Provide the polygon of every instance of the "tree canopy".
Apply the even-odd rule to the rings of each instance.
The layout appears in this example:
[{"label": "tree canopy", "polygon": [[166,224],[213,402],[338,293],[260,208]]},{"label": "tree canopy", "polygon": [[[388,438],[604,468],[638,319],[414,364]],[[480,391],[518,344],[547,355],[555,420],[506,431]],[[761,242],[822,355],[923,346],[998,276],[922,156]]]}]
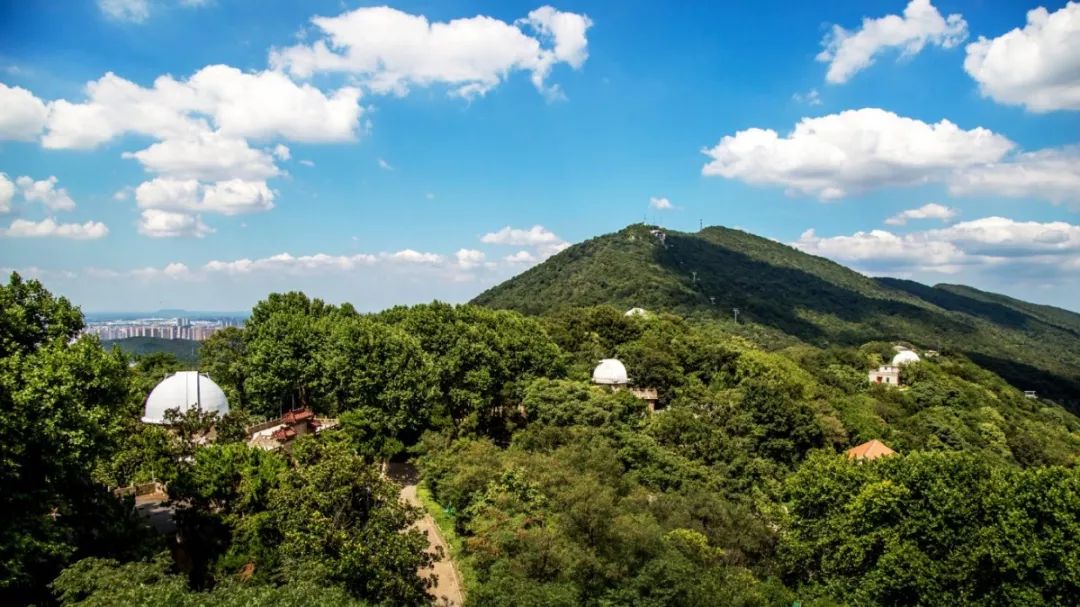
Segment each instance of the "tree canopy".
[{"label": "tree canopy", "polygon": [[[15,277],[0,289],[3,352],[0,369],[0,479],[9,490],[0,495],[0,599],[9,604],[343,605],[423,605],[432,602],[429,541],[413,526],[424,513],[400,500],[400,487],[382,475],[382,462],[413,457],[420,469],[425,506],[444,526],[470,605],[830,605],[1077,604],[1080,581],[1076,560],[1080,515],[1080,419],[1049,399],[1030,399],[1000,376],[953,350],[903,368],[901,389],[870,385],[865,371],[890,356],[895,342],[875,340],[844,346],[766,339],[725,323],[664,313],[630,316],[613,307],[562,308],[542,317],[438,302],[366,315],[296,293],[273,294],[256,306],[247,327],[225,330],[203,344],[200,366],[224,388],[233,406],[224,419],[195,409],[169,418],[167,428],[138,422],[145,394],[181,364],[169,355],[128,356],[79,333],[79,311],[35,282]],[[270,452],[248,446],[246,426],[301,405],[337,419],[338,425]],[[153,534],[128,498],[115,497],[112,488],[152,480],[167,485],[173,533]],[[600,358],[622,359],[635,387],[658,390],[660,411],[654,412],[629,389],[592,385],[589,374]],[[848,459],[842,452],[869,439],[881,439],[898,454],[872,461]]]}]

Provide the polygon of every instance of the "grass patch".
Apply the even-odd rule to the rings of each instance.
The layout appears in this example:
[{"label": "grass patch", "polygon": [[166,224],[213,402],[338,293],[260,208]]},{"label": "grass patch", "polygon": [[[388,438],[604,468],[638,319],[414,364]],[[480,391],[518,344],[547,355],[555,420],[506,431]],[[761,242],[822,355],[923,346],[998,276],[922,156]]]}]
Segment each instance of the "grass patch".
[{"label": "grass patch", "polygon": [[471,561],[465,553],[463,539],[457,532],[453,515],[445,511],[443,507],[438,504],[425,484],[421,482],[417,486],[417,497],[424,508],[433,518],[450,550],[450,557],[454,562],[459,574],[463,594],[467,595],[469,589],[475,587],[477,580]]}]

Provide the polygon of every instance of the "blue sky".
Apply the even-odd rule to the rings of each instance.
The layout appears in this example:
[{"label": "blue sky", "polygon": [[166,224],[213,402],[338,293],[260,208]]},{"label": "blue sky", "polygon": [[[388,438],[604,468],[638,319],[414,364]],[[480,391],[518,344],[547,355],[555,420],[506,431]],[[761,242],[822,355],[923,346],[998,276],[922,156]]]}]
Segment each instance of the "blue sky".
[{"label": "blue sky", "polygon": [[1080,4],[1016,2],[762,2],[657,4],[642,2],[400,2],[388,7],[351,2],[268,3],[244,0],[130,0],[3,2],[0,11],[0,266],[40,278],[88,310],[245,309],[272,290],[296,289],[368,310],[434,299],[463,301],[566,246],[644,219],[676,229],[696,230],[700,222],[744,228],[872,274],[961,283],[1079,310],[1080,286]]}]

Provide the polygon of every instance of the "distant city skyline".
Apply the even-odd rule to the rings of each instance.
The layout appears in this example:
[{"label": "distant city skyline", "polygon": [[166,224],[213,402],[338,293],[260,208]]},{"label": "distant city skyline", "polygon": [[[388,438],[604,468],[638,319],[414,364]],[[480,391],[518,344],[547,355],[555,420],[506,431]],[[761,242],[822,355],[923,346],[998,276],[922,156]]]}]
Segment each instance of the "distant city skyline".
[{"label": "distant city skyline", "polygon": [[147,310],[111,310],[83,311],[87,322],[105,322],[113,320],[172,319],[183,318],[195,320],[246,319],[250,314],[250,310],[195,310],[172,308],[167,309]]},{"label": "distant city skyline", "polygon": [[104,340],[125,339],[135,337],[152,337],[171,340],[178,340],[182,339],[198,341],[204,341],[218,331],[230,326],[243,327],[243,318],[224,318],[212,320],[194,320],[177,316],[176,318],[144,318],[98,321],[89,320],[81,333],[95,335]]},{"label": "distant city skyline", "polygon": [[459,1],[434,3],[409,0],[378,6],[333,0],[303,2],[140,0],[0,0],[0,270],[37,278],[87,311],[148,310],[165,307],[246,310],[271,292],[295,290],[367,311],[434,300],[463,302],[575,243],[643,220],[686,232],[708,224],[737,227],[837,261],[868,275],[961,284],[1080,311],[1080,2],[919,0],[721,3]]}]

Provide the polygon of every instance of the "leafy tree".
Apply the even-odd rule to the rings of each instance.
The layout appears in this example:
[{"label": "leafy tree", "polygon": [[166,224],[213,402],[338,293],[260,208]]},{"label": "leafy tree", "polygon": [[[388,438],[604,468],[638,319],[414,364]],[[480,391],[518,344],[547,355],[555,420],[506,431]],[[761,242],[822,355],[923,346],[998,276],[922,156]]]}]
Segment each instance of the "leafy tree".
[{"label": "leafy tree", "polygon": [[67,569],[53,582],[52,589],[63,607],[109,607],[116,605],[139,607],[247,607],[253,605],[273,605],[283,607],[361,607],[368,604],[357,600],[340,588],[299,581],[278,586],[231,580],[205,592],[190,590],[185,578],[170,572],[167,556],[162,555],[154,561],[119,563],[113,560],[90,558],[80,561]]},{"label": "leafy tree", "polygon": [[822,444],[822,432],[816,421],[812,412],[805,404],[794,399],[792,392],[781,384],[763,379],[752,379],[744,382],[742,405],[748,410],[755,425],[757,448],[768,457],[782,462],[793,462],[808,450]]},{"label": "leafy tree", "polygon": [[339,417],[339,432],[334,435],[347,438],[352,449],[369,461],[385,461],[404,451],[404,444],[397,438],[400,434],[399,422],[384,410],[373,407],[360,407],[342,413]]},{"label": "leafy tree", "polygon": [[320,409],[319,386],[324,373],[318,365],[317,354],[323,346],[322,334],[316,328],[316,320],[331,313],[333,309],[319,299],[312,300],[297,291],[285,294],[272,294],[254,307],[243,334],[250,372],[244,384],[244,392],[252,398],[252,410],[267,416],[277,416],[284,410],[310,406]]},{"label": "leafy tree", "polygon": [[232,409],[244,409],[248,405],[245,385],[249,376],[247,353],[247,346],[244,335],[244,330],[237,327],[225,327],[202,342],[200,349],[200,369],[210,375],[226,394]]},{"label": "leafy tree", "polygon": [[64,297],[53,297],[38,280],[24,281],[18,273],[12,272],[8,284],[0,287],[0,357],[6,358],[18,353],[28,353],[47,343],[59,340],[69,340],[75,337],[84,325],[81,311]]},{"label": "leafy tree", "polygon": [[434,396],[434,375],[431,363],[417,340],[400,329],[361,317],[326,317],[317,328],[325,337],[325,345],[316,355],[317,365],[322,370],[326,408],[335,413],[363,407],[376,409],[384,415],[385,429],[391,437],[407,429],[415,436],[427,423],[428,408]]},{"label": "leafy tree", "polygon": [[356,597],[396,605],[421,605],[429,602],[425,581],[417,576],[418,570],[430,565],[432,556],[425,552],[427,540],[419,531],[408,529],[419,513],[400,501],[397,486],[383,478],[377,468],[351,453],[340,444],[301,439],[294,451],[298,463],[269,494],[269,513],[282,538],[278,547],[284,575],[289,579],[302,579],[322,583],[340,584]]},{"label": "leafy tree", "polygon": [[165,378],[183,369],[183,366],[172,353],[156,352],[135,357],[133,368],[135,376],[132,387],[137,400],[144,400],[151,390]]},{"label": "leafy tree", "polygon": [[174,476],[176,469],[176,462],[180,452],[175,436],[165,427],[153,424],[142,424],[135,417],[125,424],[117,450],[106,460],[100,460],[94,477],[104,484],[116,487],[125,487],[133,484],[154,481],[168,482]]},{"label": "leafy tree", "polygon": [[858,463],[826,453],[810,458],[786,483],[786,496],[790,515],[783,538],[781,560],[791,580],[809,585],[809,591],[842,597],[852,605],[1073,604],[1080,590],[1080,570],[1070,557],[1080,552],[1080,477],[1075,470],[1053,468],[1022,470],[965,454],[918,453]]},{"label": "leafy tree", "polygon": [[180,460],[178,474],[169,485],[170,499],[177,508],[175,517],[182,546],[185,550],[188,574],[194,588],[205,588],[250,564],[263,577],[278,564],[275,546],[281,535],[269,522],[269,494],[278,485],[287,463],[277,454],[249,447],[241,442],[206,446],[198,449],[190,460]]},{"label": "leafy tree", "polygon": [[122,353],[106,353],[94,337],[69,342],[82,324],[81,315],[66,300],[53,298],[37,281],[24,282],[14,273],[8,285],[0,285],[0,410],[0,486],[0,519],[0,602],[19,604],[42,599],[44,588],[66,562],[85,555],[126,553],[139,530],[118,502],[93,480],[94,470],[114,452],[125,424],[130,378],[126,359]]},{"label": "leafy tree", "polygon": [[434,303],[410,308],[396,307],[379,315],[379,319],[401,328],[418,339],[423,349],[433,360],[437,381],[439,399],[456,427],[471,431],[489,431],[500,426],[504,416],[513,410],[512,393],[515,387],[534,378],[561,375],[560,350],[550,340],[539,322],[515,313],[485,310],[481,308]]},{"label": "leafy tree", "polygon": [[637,399],[628,391],[622,390],[614,392],[584,383],[561,380],[538,379],[528,384],[524,391],[521,404],[528,419],[541,424],[558,426],[583,425],[606,426],[620,422],[631,423],[642,418],[646,411],[645,403]]}]

